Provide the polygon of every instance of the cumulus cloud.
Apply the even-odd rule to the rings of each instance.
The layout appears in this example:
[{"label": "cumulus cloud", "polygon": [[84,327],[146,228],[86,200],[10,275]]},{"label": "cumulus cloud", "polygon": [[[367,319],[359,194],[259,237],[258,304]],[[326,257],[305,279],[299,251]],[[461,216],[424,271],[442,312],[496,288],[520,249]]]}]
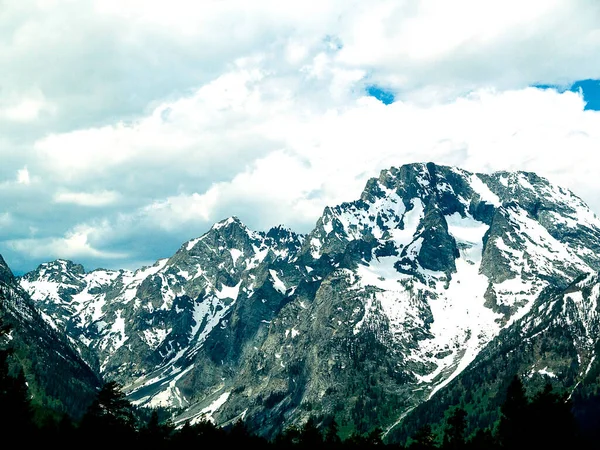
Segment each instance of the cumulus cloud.
[{"label": "cumulus cloud", "polygon": [[125,222],[128,227],[141,220],[149,226],[173,232],[191,228],[206,229],[214,222],[230,215],[237,215],[254,228],[265,229],[281,222],[305,232],[309,231],[324,207],[357,198],[367,180],[386,168],[416,161],[430,161],[459,166],[472,171],[488,172],[496,170],[531,170],[576,191],[587,193],[586,186],[594,185],[591,171],[582,177],[584,170],[577,161],[589,159],[600,140],[598,112],[584,111],[583,98],[578,93],[528,88],[520,90],[499,92],[483,90],[449,103],[426,107],[401,102],[385,105],[371,97],[362,97],[344,111],[315,111],[312,115],[295,113],[292,106],[277,117],[263,116],[261,135],[266,142],[280,142],[281,148],[258,158],[227,180],[214,182],[208,188],[156,199],[128,215],[136,218]]},{"label": "cumulus cloud", "polygon": [[585,1],[538,0],[524,3],[516,0],[494,3],[465,0],[450,2],[438,0],[429,2],[379,2],[363,6],[362,17],[338,34],[345,45],[336,59],[348,65],[372,68],[374,79],[394,87],[408,100],[429,102],[447,98],[490,86],[511,89],[542,82],[553,84],[569,84],[574,80],[597,77],[599,67],[587,57],[598,47],[600,37],[597,22],[600,17],[600,5]]},{"label": "cumulus cloud", "polygon": [[72,258],[76,260],[79,258],[110,259],[123,259],[129,255],[125,252],[112,252],[100,250],[94,247],[89,241],[89,235],[93,230],[93,228],[82,226],[78,226],[73,230],[68,231],[63,237],[36,239],[20,239],[8,241],[8,245],[13,249],[19,252],[34,258],[50,258],[58,254],[65,258]]},{"label": "cumulus cloud", "polygon": [[99,192],[57,192],[54,196],[54,201],[57,203],[71,203],[76,205],[98,207],[108,205],[114,203],[119,198],[119,194],[113,191],[101,191]]},{"label": "cumulus cloud", "polygon": [[31,183],[29,172],[26,166],[24,168],[19,170],[17,173],[17,181],[19,184],[23,184],[27,185]]},{"label": "cumulus cloud", "polygon": [[[573,190],[600,212],[600,198],[589,162],[599,145],[600,113],[584,109],[583,93],[530,87],[539,84],[567,86],[577,80],[598,77],[600,60],[589,57],[600,51],[600,6],[593,2],[560,0],[487,4],[472,0],[422,2],[381,0],[366,3],[329,0],[314,2],[238,1],[168,2],[132,0],[38,1],[7,1],[0,17],[0,58],[10,69],[1,71],[0,127],[0,199],[4,208],[0,215],[4,235],[0,250],[17,272],[31,269],[42,260],[59,257],[83,260],[87,267],[126,267],[171,255],[185,240],[197,237],[222,218],[236,214],[253,229],[265,229],[281,223],[308,233],[325,206],[357,199],[367,180],[386,168],[419,160],[454,165],[473,171],[530,170]],[[368,86],[377,86],[393,94],[396,100],[387,106],[365,92]]]},{"label": "cumulus cloud", "polygon": [[[257,84],[262,76],[258,70],[250,71],[241,70],[225,74],[201,87],[191,96],[158,105],[150,114],[128,124],[122,122],[104,127],[83,129],[66,133],[52,134],[35,142],[35,158],[55,175],[76,181],[87,178],[91,175],[116,179],[114,172],[129,171],[132,165],[166,169],[175,160],[180,160],[179,168],[195,176],[216,170],[236,170],[236,162],[244,160],[244,154],[261,137],[256,135],[254,124],[267,114],[276,114],[279,109],[274,101],[270,103],[271,111],[258,110],[267,106],[259,101],[261,94]],[[131,179],[123,174],[122,181],[126,183]],[[222,158],[228,160],[225,165]]]},{"label": "cumulus cloud", "polygon": [[11,122],[30,122],[36,120],[43,113],[53,113],[54,108],[46,102],[43,98],[39,98],[26,96],[27,97],[16,99],[14,103],[5,103],[0,111],[0,115]]},{"label": "cumulus cloud", "polygon": [[180,229],[188,223],[195,223],[204,228],[215,222],[227,217],[235,215],[241,218],[251,227],[264,230],[279,224],[285,224],[299,228],[304,232],[314,223],[316,218],[322,211],[325,204],[323,198],[310,198],[310,194],[321,188],[323,181],[311,170],[311,166],[294,155],[280,151],[276,151],[263,158],[257,160],[252,166],[229,181],[216,183],[203,193],[184,194],[156,202],[143,209],[144,217],[156,226],[167,230]]}]

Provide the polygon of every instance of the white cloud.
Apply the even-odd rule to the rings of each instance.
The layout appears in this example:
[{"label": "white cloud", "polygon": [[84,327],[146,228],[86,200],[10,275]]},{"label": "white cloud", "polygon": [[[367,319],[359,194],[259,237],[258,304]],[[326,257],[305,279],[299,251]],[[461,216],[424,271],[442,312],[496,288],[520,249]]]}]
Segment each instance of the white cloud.
[{"label": "white cloud", "polygon": [[388,83],[408,98],[429,100],[435,90],[437,100],[485,87],[519,88],[536,82],[559,83],[596,76],[600,69],[600,60],[588,56],[596,54],[600,45],[599,21],[600,5],[584,0],[480,2],[473,0],[415,2],[382,0],[361,3],[335,0],[313,2],[241,1],[187,1],[95,0],[38,2],[31,0],[3,4],[0,56],[10,69],[0,72],[0,85],[10,88],[12,116],[31,119],[40,115],[44,103],[51,109],[47,126],[63,131],[133,119],[148,106],[186,93],[229,69],[233,61],[262,52],[270,62],[270,69],[292,74],[298,65],[311,60],[331,66],[329,70],[366,72],[374,82]]},{"label": "white cloud", "polygon": [[43,111],[52,112],[53,108],[42,99],[34,98],[23,98],[18,100],[18,103],[10,105],[6,105],[3,110],[0,111],[0,115],[3,116],[10,121],[17,122],[30,122],[38,118]]},{"label": "white cloud", "polygon": [[78,226],[67,232],[64,236],[56,238],[39,238],[41,239],[30,238],[11,240],[7,241],[8,246],[17,251],[33,258],[54,258],[72,259],[76,260],[82,258],[99,258],[117,260],[122,260],[129,256],[127,252],[117,252],[103,251],[96,248],[89,242],[91,234],[95,232],[94,227],[82,226]]},{"label": "white cloud", "polygon": [[571,8],[560,8],[567,3],[556,1],[530,1],[525,3],[517,0],[510,0],[502,2],[483,2],[476,0],[460,0],[452,2],[441,0],[434,0],[426,2],[379,2],[372,7],[365,5],[362,18],[358,22],[362,26],[353,28],[345,37],[347,44],[340,58],[351,64],[397,64],[401,58],[417,62],[433,62],[453,54],[473,50],[478,51],[480,47],[507,40],[507,35],[516,35],[527,30],[528,34],[534,34],[551,19]]},{"label": "white cloud", "polygon": [[188,222],[193,222],[208,223],[213,219],[214,215],[213,209],[218,201],[218,193],[216,189],[212,188],[203,194],[194,193],[190,195],[181,195],[154,202],[138,211],[138,215],[148,218],[152,224],[167,230],[178,229]]},{"label": "white cloud", "polygon": [[69,203],[82,206],[86,206],[97,207],[109,205],[115,203],[118,199],[120,195],[116,192],[103,190],[105,191],[93,192],[57,192],[54,196],[54,202],[59,203]]},{"label": "white cloud", "polygon": [[494,3],[465,0],[450,2],[440,0],[427,2],[380,2],[364,5],[362,12],[358,9],[347,27],[341,29],[338,35],[345,45],[336,58],[337,63],[371,69],[373,80],[393,87],[406,99],[423,102],[445,101],[477,89],[494,86],[503,89],[513,89],[536,83],[568,84],[575,80],[596,77],[600,68],[587,57],[600,45],[597,23],[600,16],[600,5],[582,1],[542,1],[522,2],[514,0]]},{"label": "white cloud", "polygon": [[267,229],[275,225],[283,223],[301,226],[305,230],[314,223],[326,204],[322,197],[310,198],[311,192],[320,189],[322,181],[312,172],[310,167],[296,156],[280,151],[276,151],[263,158],[259,159],[245,171],[235,176],[231,181],[216,183],[203,193],[193,193],[189,195],[181,195],[157,202],[143,209],[143,216],[155,226],[170,230],[184,227],[188,222],[196,223],[207,228],[213,223],[229,216],[236,215],[256,229]]},{"label": "white cloud", "polygon": [[110,126],[84,129],[62,134],[53,134],[35,143],[35,156],[44,167],[59,176],[75,180],[87,179],[91,175],[101,176],[125,168],[128,172],[130,166],[163,170],[178,160],[181,168],[186,172],[201,174],[214,170],[211,163],[220,159],[244,160],[246,152],[260,153],[265,150],[251,147],[260,138],[254,129],[255,123],[266,115],[275,114],[281,109],[275,100],[267,105],[260,101],[261,94],[258,83],[263,75],[257,70],[241,70],[227,73],[198,89],[192,96],[158,105],[151,114],[131,124],[120,123]]},{"label": "white cloud", "polygon": [[[600,141],[600,113],[583,110],[584,104],[580,94],[528,88],[511,91],[482,90],[450,103],[431,106],[421,106],[398,102],[386,106],[371,97],[363,97],[344,110],[304,111],[300,114],[291,105],[275,117],[268,115],[256,118],[252,125],[261,129],[260,134],[266,142],[279,142],[282,147],[263,156],[253,155],[254,159],[245,169],[226,180],[212,183],[206,190],[183,193],[154,201],[131,214],[148,225],[175,232],[195,223],[197,229],[208,228],[212,223],[230,215],[237,215],[254,228],[265,229],[281,222],[307,232],[313,226],[324,207],[357,199],[368,178],[376,176],[381,169],[417,161],[426,161],[459,166],[472,171],[519,170],[534,171],[581,194],[592,203],[596,197],[588,194],[596,176],[579,161],[591,160]],[[257,107],[261,111],[269,111],[268,104]],[[600,212],[600,202],[590,204]]]},{"label": "white cloud", "polygon": [[[583,0],[484,3],[473,0],[419,2],[380,0],[371,2],[323,1],[316,2],[240,1],[170,2],[131,0],[23,1],[4,4],[0,22],[0,57],[9,69],[0,72],[1,182],[4,209],[2,251],[20,251],[34,259],[75,256],[127,265],[136,260],[169,256],[150,252],[159,232],[166,249],[204,232],[214,221],[236,214],[254,228],[265,229],[280,222],[306,233],[326,205],[357,199],[366,181],[383,169],[420,160],[455,165],[474,171],[530,170],[568,187],[600,211],[599,193],[591,164],[599,143],[599,113],[584,110],[581,94],[528,88],[532,83],[566,84],[600,74],[600,42],[600,4]],[[394,91],[397,101],[387,106],[365,94],[364,87],[373,83]],[[22,236],[27,229],[44,230],[44,236]]]},{"label": "white cloud", "polygon": [[23,167],[25,168],[18,170],[17,175],[17,183],[27,185],[29,185],[31,182],[30,176],[27,167]]},{"label": "white cloud", "polygon": [[[585,195],[594,184],[594,176],[572,162],[590,159],[599,142],[600,119],[597,113],[585,110],[581,94],[531,88],[508,91],[481,90],[446,104],[418,105],[399,101],[387,106],[371,97],[361,97],[341,108],[328,109],[317,103],[298,111],[295,103],[284,99],[295,98],[296,92],[283,90],[281,98],[271,95],[272,79],[250,76],[252,88],[247,87],[248,73],[246,69],[239,69],[198,90],[190,97],[161,106],[131,128],[120,125],[53,136],[38,144],[40,162],[56,171],[56,176],[68,174],[87,183],[100,183],[105,172],[118,171],[120,166],[138,172],[140,179],[158,177],[157,168],[171,180],[190,171],[209,180],[211,174],[204,163],[220,157],[226,162],[236,157],[247,163],[223,169],[224,180],[209,182],[203,190],[194,189],[192,178],[180,186],[180,193],[151,199],[145,203],[142,191],[131,191],[141,200],[137,209],[112,219],[118,231],[126,223],[134,227],[141,221],[148,231],[155,227],[174,233],[191,229],[207,229],[213,222],[230,215],[238,215],[251,226],[260,229],[283,223],[308,232],[325,206],[357,199],[368,177],[376,176],[381,169],[417,161],[429,161],[460,166],[472,171],[515,170],[533,170]],[[113,203],[117,199],[113,190],[97,194],[62,192],[55,194],[54,201],[101,205]],[[89,153],[76,152],[88,142]],[[195,154],[195,147],[205,150]]]}]

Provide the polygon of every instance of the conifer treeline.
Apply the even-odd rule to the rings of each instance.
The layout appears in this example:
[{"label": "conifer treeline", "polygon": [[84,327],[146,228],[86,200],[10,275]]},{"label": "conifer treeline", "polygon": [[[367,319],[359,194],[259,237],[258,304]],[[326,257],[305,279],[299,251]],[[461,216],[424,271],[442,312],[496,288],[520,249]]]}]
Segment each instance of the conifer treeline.
[{"label": "conifer treeline", "polygon": [[568,397],[554,393],[550,385],[528,399],[521,380],[516,376],[509,386],[501,410],[500,419],[493,429],[479,430],[471,436],[465,436],[467,415],[464,407],[456,406],[447,411],[445,423],[439,436],[433,433],[431,425],[425,424],[405,443],[384,443],[382,430],[378,428],[364,435],[355,434],[345,439],[339,438],[337,421],[331,418],[320,428],[312,417],[301,427],[290,427],[271,440],[254,435],[241,420],[229,427],[218,427],[208,420],[176,427],[168,420],[161,422],[156,410],[143,422],[136,418],[132,404],[127,400],[118,383],[109,382],[104,385],[80,421],[76,424],[67,416],[40,424],[35,422],[24,379],[21,374],[15,377],[8,374],[6,359],[8,352],[0,350],[0,429],[4,436],[14,433],[29,442],[41,442],[66,448],[79,448],[84,443],[92,443],[96,446],[132,445],[156,449],[186,448],[190,445],[210,448],[214,445],[238,448],[256,447],[276,449],[363,449],[376,447],[397,450],[519,449],[524,448],[596,448],[579,433]]},{"label": "conifer treeline", "polygon": [[[393,450],[427,450],[552,448],[597,448],[592,437],[582,435],[573,416],[571,400],[565,395],[554,393],[550,384],[532,397],[527,396],[521,379],[515,376],[508,387],[505,400],[501,407],[499,420],[492,429],[477,430],[472,436],[466,436],[468,412],[461,406],[452,407],[446,413],[446,419],[439,436],[434,433],[431,424],[422,425],[405,443],[384,443],[382,429],[377,428],[366,434],[354,434],[344,439],[340,439],[337,422],[332,417],[319,424],[312,417],[301,427],[289,427],[271,440],[254,435],[241,420],[229,427],[218,427],[208,420],[176,427],[169,420],[161,422],[156,411],[143,421],[136,417],[134,406],[127,400],[118,383],[110,382],[104,384],[80,421],[76,423],[66,415],[57,420],[36,421],[22,370],[11,374],[9,368],[10,349],[1,349],[0,354],[0,431],[4,437],[11,433],[28,442],[37,442],[69,448],[81,447],[82,443],[111,446],[135,445],[144,448],[168,449],[191,445],[202,446],[247,446],[277,449],[334,448],[341,450],[378,447]],[[0,324],[0,339],[9,330]]]}]

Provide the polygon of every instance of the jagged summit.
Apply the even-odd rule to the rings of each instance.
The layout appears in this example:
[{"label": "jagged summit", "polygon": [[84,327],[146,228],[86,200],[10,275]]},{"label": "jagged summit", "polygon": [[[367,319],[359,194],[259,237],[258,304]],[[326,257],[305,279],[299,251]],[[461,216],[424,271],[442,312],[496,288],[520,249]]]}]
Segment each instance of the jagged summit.
[{"label": "jagged summit", "polygon": [[245,224],[236,216],[234,215],[215,223],[211,228],[211,229],[216,230],[228,227],[232,225],[240,227],[246,228]]},{"label": "jagged summit", "polygon": [[[327,207],[311,232],[302,236],[280,225],[265,232],[250,231],[235,215],[218,222],[201,236],[184,243],[175,255],[135,271],[97,271],[86,273],[61,261],[25,276],[19,281],[53,323],[81,347],[90,365],[104,378],[120,381],[126,388],[130,399],[140,406],[166,406],[181,409],[174,421],[197,420],[207,412],[220,425],[244,416],[252,428],[266,436],[278,431],[276,424],[301,424],[310,414],[334,415],[350,429],[364,431],[367,426],[391,427],[404,413],[444,392],[505,335],[520,327],[559,316],[545,314],[550,292],[561,292],[582,275],[600,271],[600,221],[576,195],[530,172],[474,173],[458,168],[428,163],[415,163],[387,169],[368,181],[358,200]],[[565,361],[579,368],[592,364],[593,351],[589,345],[576,344]],[[574,323],[582,314],[572,312],[562,324]],[[590,311],[580,307],[568,311]],[[579,322],[592,330],[590,322]]]},{"label": "jagged summit", "polygon": [[26,274],[26,276],[33,277],[40,279],[45,279],[51,281],[56,278],[56,281],[66,281],[62,278],[67,277],[77,276],[85,274],[85,270],[83,265],[75,263],[72,261],[64,259],[58,259],[58,260],[42,263],[33,271]]},{"label": "jagged summit", "polygon": [[14,275],[10,269],[1,254],[0,257],[0,282],[7,283],[12,283],[14,279]]}]

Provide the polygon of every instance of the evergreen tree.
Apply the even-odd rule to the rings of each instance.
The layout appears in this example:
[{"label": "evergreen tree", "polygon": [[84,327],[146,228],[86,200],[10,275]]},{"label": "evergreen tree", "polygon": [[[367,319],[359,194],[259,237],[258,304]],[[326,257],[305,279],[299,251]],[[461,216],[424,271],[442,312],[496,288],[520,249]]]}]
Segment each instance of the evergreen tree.
[{"label": "evergreen tree", "polygon": [[[29,398],[29,394],[23,370],[19,369],[15,377],[10,374],[9,360],[10,356],[13,352],[13,348],[4,348],[0,350],[0,430],[6,430],[12,433],[20,433],[26,436],[30,436],[31,431],[33,431],[33,416],[31,403]],[[3,324],[0,319],[0,340],[8,333],[10,327]]]},{"label": "evergreen tree", "polygon": [[548,447],[555,446],[561,448],[569,448],[573,447],[578,437],[577,429],[574,417],[572,413],[572,405],[570,400],[566,394],[560,395],[554,392],[551,384],[546,384],[543,390],[537,393],[530,402],[529,417],[531,442],[538,446]]},{"label": "evergreen tree", "polygon": [[192,430],[195,435],[197,440],[202,443],[203,446],[209,447],[221,445],[226,440],[227,436],[226,432],[222,428],[218,427],[210,420],[203,416],[200,418],[195,418],[196,422],[192,426]]},{"label": "evergreen tree", "polygon": [[175,431],[172,441],[173,445],[171,446],[174,448],[191,448],[199,446],[200,442],[199,435],[196,429],[191,425],[189,421],[186,421],[179,429]]},{"label": "evergreen tree", "polygon": [[139,440],[142,447],[166,448],[172,431],[172,427],[169,423],[165,424],[161,424],[159,420],[158,411],[153,410],[147,424],[139,430]]},{"label": "evergreen tree", "polygon": [[366,437],[367,445],[370,447],[382,446],[384,445],[382,437],[383,435],[383,431],[380,427],[376,427],[368,433]]},{"label": "evergreen tree", "polygon": [[248,429],[245,423],[239,418],[228,431],[229,441],[233,443],[240,443],[248,442],[251,436],[251,434]]},{"label": "evergreen tree", "polygon": [[506,398],[501,407],[501,415],[498,427],[498,439],[500,444],[506,448],[518,448],[526,445],[528,438],[528,401],[522,381],[516,374],[512,379],[507,389]]},{"label": "evergreen tree", "polygon": [[[65,412],[61,418],[57,425],[57,440],[63,448],[74,448],[76,443],[75,436],[75,427],[73,422],[71,418]],[[76,444],[80,447],[80,443]]]},{"label": "evergreen tree", "polygon": [[470,450],[492,450],[497,448],[496,441],[490,429],[478,429],[474,435],[467,443],[465,447]]},{"label": "evergreen tree", "polygon": [[242,448],[246,447],[253,448],[265,448],[267,445],[267,440],[252,433],[251,433],[246,424],[239,418],[228,431],[227,438],[227,448]]},{"label": "evergreen tree", "polygon": [[300,431],[299,442],[302,447],[307,448],[313,448],[322,446],[323,442],[323,438],[320,431],[317,427],[315,421],[314,417],[310,417],[307,421],[302,427]]},{"label": "evergreen tree", "polygon": [[288,449],[298,445],[300,441],[300,435],[301,433],[299,428],[293,425],[287,427],[280,433],[275,437],[274,443],[277,448],[284,449]]},{"label": "evergreen tree", "polygon": [[431,450],[436,448],[435,437],[430,424],[425,424],[418,429],[412,439],[413,442],[407,447],[411,450]]},{"label": "evergreen tree", "polygon": [[446,425],[444,429],[443,446],[444,449],[459,449],[464,447],[465,443],[465,433],[467,424],[466,420],[467,412],[461,407],[455,407],[450,413],[446,422]]},{"label": "evergreen tree", "polygon": [[355,431],[350,437],[343,442],[343,447],[348,448],[354,450],[358,450],[367,449],[368,446],[366,437],[357,431]]},{"label": "evergreen tree", "polygon": [[581,448],[591,448],[591,443],[596,442],[600,442],[600,395],[596,394],[585,396],[580,392],[575,391],[571,399],[574,403],[573,408],[573,413],[575,418],[580,439],[584,440],[590,444],[586,447]]},{"label": "evergreen tree", "polygon": [[332,416],[326,428],[324,438],[324,442],[328,448],[332,448],[341,444],[341,439],[338,434],[339,427],[335,419],[336,418]]},{"label": "evergreen tree", "polygon": [[125,395],[121,390],[121,386],[116,382],[112,381],[104,384],[96,398],[88,408],[81,421],[80,431],[85,437],[105,443],[116,439],[120,442],[126,443],[134,441],[136,429],[134,416],[131,403],[127,400]]}]

